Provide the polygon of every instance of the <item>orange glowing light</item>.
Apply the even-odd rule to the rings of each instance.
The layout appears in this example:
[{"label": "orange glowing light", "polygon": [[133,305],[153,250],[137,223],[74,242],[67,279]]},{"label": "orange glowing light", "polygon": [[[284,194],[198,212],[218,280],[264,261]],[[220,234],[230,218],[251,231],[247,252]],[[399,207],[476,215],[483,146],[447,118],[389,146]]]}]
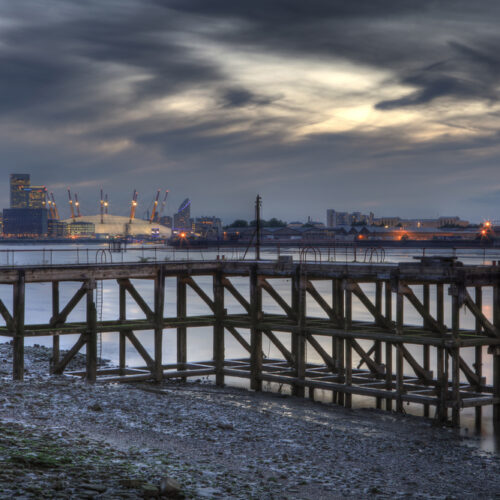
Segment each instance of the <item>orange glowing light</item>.
[{"label": "orange glowing light", "polygon": [[489,227],[491,226],[491,222],[490,221],[486,221],[484,224],[485,227]]},{"label": "orange glowing light", "polygon": [[360,234],[359,236],[358,234],[358,239],[362,240],[364,237],[364,235]]},{"label": "orange glowing light", "polygon": [[180,232],[180,237],[183,238],[187,237],[186,236],[186,233],[182,232],[181,234]]},{"label": "orange glowing light", "polygon": [[483,236],[486,235],[486,230],[484,229],[480,231],[482,232],[481,233]]}]

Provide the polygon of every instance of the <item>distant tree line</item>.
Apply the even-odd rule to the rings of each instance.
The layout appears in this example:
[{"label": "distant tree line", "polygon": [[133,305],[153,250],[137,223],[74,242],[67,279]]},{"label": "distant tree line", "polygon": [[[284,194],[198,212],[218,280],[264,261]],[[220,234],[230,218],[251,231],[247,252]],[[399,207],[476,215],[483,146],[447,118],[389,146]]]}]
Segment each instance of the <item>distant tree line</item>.
[{"label": "distant tree line", "polygon": [[[231,224],[224,228],[241,228],[256,227],[256,219],[249,222],[245,220],[241,219],[237,219]],[[267,220],[261,219],[261,227],[286,227],[287,222],[274,218],[270,218],[272,219]]]}]

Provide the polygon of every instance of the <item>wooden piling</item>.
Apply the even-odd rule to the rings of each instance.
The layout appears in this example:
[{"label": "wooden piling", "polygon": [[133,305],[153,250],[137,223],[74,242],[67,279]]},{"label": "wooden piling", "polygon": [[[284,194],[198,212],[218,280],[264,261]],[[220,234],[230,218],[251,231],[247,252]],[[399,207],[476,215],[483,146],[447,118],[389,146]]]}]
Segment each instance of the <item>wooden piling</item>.
[{"label": "wooden piling", "polygon": [[154,311],[155,318],[154,341],[154,378],[157,383],[161,382],[163,375],[162,359],[163,345],[163,326],[164,312],[165,290],[165,279],[163,267],[160,267],[155,276],[154,288],[155,292]]},{"label": "wooden piling", "polygon": [[95,382],[97,373],[97,312],[94,297],[95,281],[91,280],[87,280],[87,287],[86,299],[87,303],[87,312],[86,317],[87,321],[86,344],[86,380],[89,382]]},{"label": "wooden piling", "polygon": [[297,396],[304,397],[305,392],[305,388],[302,382],[305,378],[306,354],[306,341],[304,329],[305,325],[306,303],[306,278],[302,270],[302,266],[298,265],[292,279],[292,309],[296,312],[297,320],[297,327],[292,333],[292,354],[294,361],[294,373],[300,384],[294,384],[292,388],[292,394]]},{"label": "wooden piling", "polygon": [[[53,281],[52,284],[52,316],[57,317],[59,313],[60,302],[59,285],[59,281]],[[60,359],[60,339],[59,335],[55,334],[52,339],[52,350],[51,371],[59,363]]]},{"label": "wooden piling", "polygon": [[[403,402],[402,397],[404,390],[404,380],[403,349],[402,342],[398,342],[396,346],[396,410],[399,412],[403,412]],[[396,333],[401,336],[403,335],[404,317],[404,295],[398,283],[397,293],[396,312]]]},{"label": "wooden piling", "polygon": [[452,425],[457,428],[460,424],[460,386],[459,341],[459,322],[460,306],[459,297],[462,292],[461,287],[457,286],[452,286],[450,290],[452,294],[452,325],[453,347],[451,347],[452,369]]},{"label": "wooden piling", "polygon": [[[350,337],[345,337],[345,384],[348,389],[352,384],[352,342]],[[345,331],[348,332],[352,327],[352,292],[347,281],[344,281],[345,307]],[[352,394],[349,390],[344,397],[345,398],[344,405],[347,409],[352,407]]]},{"label": "wooden piling", "polygon": [[[339,384],[345,382],[345,340],[340,336],[334,337],[336,358],[335,362],[337,370]],[[338,327],[344,327],[345,322],[344,299],[344,292],[342,284],[342,280],[337,278],[333,280],[334,284],[333,285],[335,289],[334,301],[335,307],[338,317],[342,319],[342,324]],[[337,392],[337,398],[336,403],[343,406],[345,398],[343,392]]]},{"label": "wooden piling", "polygon": [[251,369],[250,376],[250,385],[252,390],[258,391],[262,391],[262,367],[263,363],[262,342],[262,332],[259,327],[258,324],[262,317],[262,292],[258,278],[258,264],[253,264],[250,270],[250,292],[251,328],[250,332],[251,340],[250,345],[251,349],[250,356]]},{"label": "wooden piling", "polygon": [[[493,355],[493,394],[497,401],[493,405],[493,422],[497,433],[500,429],[500,346],[492,346],[491,351]],[[493,321],[496,328],[500,330],[500,283],[496,282],[493,287]]]},{"label": "wooden piling", "polygon": [[[430,314],[430,287],[427,283],[423,285],[423,306],[427,314]],[[430,345],[423,345],[423,367],[425,371],[430,371]],[[430,408],[428,404],[424,404],[424,416],[429,417],[430,412]],[[423,326],[425,330],[429,330],[430,326],[424,317]]]},{"label": "wooden piling", "polygon": [[[126,362],[126,331],[120,328],[119,335],[119,366],[120,374],[123,375],[125,374]],[[122,323],[126,321],[126,290],[124,285],[120,283],[119,286],[119,322]]]},{"label": "wooden piling", "polygon": [[[385,362],[386,384],[386,390],[392,391],[393,382],[392,363],[392,350],[393,346],[391,342],[387,341],[385,343]],[[388,321],[392,321],[392,289],[390,281],[385,281],[385,316]],[[385,406],[386,410],[391,411],[392,409],[392,398],[386,398],[385,402]]]},{"label": "wooden piling", "polygon": [[[440,344],[437,348],[437,380],[438,398],[437,413],[438,419],[442,422],[446,422],[448,418],[447,401],[448,386],[447,357],[447,353],[443,347]],[[439,325],[444,327],[444,286],[441,282],[436,285],[436,318]]]},{"label": "wooden piling", "polygon": [[19,270],[17,274],[17,280],[13,287],[13,322],[14,326],[13,339],[13,380],[23,381],[24,377],[24,332],[25,310],[25,275],[23,270]]},{"label": "wooden piling", "polygon": [[[176,296],[177,314],[177,318],[181,320],[185,320],[187,315],[187,295],[186,284],[184,280],[185,275],[180,273],[177,277],[177,291]],[[179,370],[185,370],[187,361],[187,328],[183,325],[177,327],[177,362]],[[184,381],[187,379],[183,378],[181,379]]]},{"label": "wooden piling", "polygon": [[[477,378],[478,382],[476,385],[475,389],[480,392],[481,390],[482,368],[482,354],[483,346],[476,346],[475,349],[474,372]],[[475,286],[475,303],[479,310],[482,311],[482,286]],[[478,431],[481,427],[482,413],[482,407],[478,405],[475,409],[475,426]],[[477,335],[481,335],[482,331],[482,327],[480,321],[476,316],[475,329]]]},{"label": "wooden piling", "polygon": [[213,354],[216,376],[216,385],[220,386],[224,386],[224,361],[225,355],[224,322],[225,309],[224,308],[224,292],[223,279],[221,271],[217,271],[213,277],[214,312],[215,316],[215,322],[213,330]]},{"label": "wooden piling", "polygon": [[[376,309],[381,316],[383,315],[382,306],[382,300],[383,282],[377,279],[375,286],[375,305]],[[375,361],[378,365],[382,365],[382,344],[380,340],[376,340],[374,344],[374,357]],[[381,410],[382,406],[382,398],[378,397],[376,399],[376,408]]]}]

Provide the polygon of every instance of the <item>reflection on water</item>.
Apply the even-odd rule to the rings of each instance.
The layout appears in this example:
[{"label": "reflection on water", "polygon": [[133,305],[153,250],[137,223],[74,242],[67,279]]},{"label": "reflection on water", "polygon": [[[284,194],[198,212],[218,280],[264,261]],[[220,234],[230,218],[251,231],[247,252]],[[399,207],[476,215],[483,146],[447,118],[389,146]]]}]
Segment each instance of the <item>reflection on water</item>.
[{"label": "reflection on water", "polygon": [[[56,251],[59,247],[54,246],[50,255],[50,249],[39,246],[29,246],[30,252],[22,252],[27,246],[17,246],[0,250],[0,265],[56,263],[96,262],[97,246],[76,249],[76,245],[66,252]],[[113,262],[146,260],[187,259],[215,259],[217,250],[161,250],[134,246],[125,253],[112,255]],[[500,443],[496,443],[492,426],[492,407],[483,407],[482,429],[477,434],[474,428],[474,408],[468,408],[461,411],[462,434],[476,437],[470,442],[487,451],[500,450]],[[51,315],[51,285],[47,283],[26,285],[26,324],[48,322]],[[200,361],[212,358],[212,329],[208,327],[187,329],[188,361]],[[112,282],[103,282],[103,309],[97,313],[105,320],[118,319],[118,286]],[[457,250],[455,255],[466,263],[487,264],[500,259],[500,250]],[[163,355],[164,363],[176,362],[176,331],[167,328],[164,332]],[[118,363],[118,334],[107,333],[103,335],[102,357]],[[419,249],[387,249],[385,257],[386,263],[408,261],[415,255],[423,254]],[[165,316],[176,316],[175,278],[166,278]],[[188,286],[188,315],[209,314],[208,307]],[[226,358],[246,357],[247,353],[231,335],[226,333]],[[79,287],[79,283],[60,283],[60,303],[63,308]],[[134,284],[145,300],[153,306],[153,288],[148,280],[135,280]],[[285,300],[291,301],[291,282],[287,279],[272,280],[273,286]],[[353,296],[353,317],[357,320],[372,320],[371,316],[363,305]],[[492,321],[492,288],[483,288],[483,313]],[[127,342],[127,363],[130,367],[144,365],[143,361],[131,344]],[[140,307],[127,295],[127,319],[144,318]],[[405,303],[405,324],[421,324],[422,319],[410,304]],[[243,307],[226,291],[225,304],[229,314],[244,312]],[[281,308],[263,291],[263,311],[270,313],[281,313]],[[149,353],[153,351],[153,332],[137,332],[137,336]],[[85,305],[83,300],[68,317],[68,321],[85,321]],[[322,261],[345,258],[352,259],[352,254],[330,251],[322,249]],[[313,284],[327,301],[331,302],[331,283],[318,281]],[[492,383],[492,367],[485,348],[483,354],[483,375],[488,383]],[[472,315],[463,308],[460,314],[460,327],[473,329],[475,324]],[[0,297],[8,307],[12,308],[12,287],[0,284]],[[324,311],[312,300],[307,300],[307,316],[326,317]],[[264,335],[263,344],[265,355],[269,357],[282,357],[274,345]],[[374,398],[353,396],[353,407],[374,407]],[[212,291],[212,277],[196,277],[197,284],[211,297]],[[234,277],[232,281],[239,289],[243,296],[249,299],[247,279]],[[229,260],[243,257],[244,249],[225,250],[220,252]],[[61,349],[68,349],[75,343],[77,335],[61,336]],[[315,398],[325,402],[331,402],[331,391],[315,390]],[[33,339],[26,339],[27,346],[36,343],[51,346],[51,339],[46,336]],[[423,406],[412,404],[404,407],[406,412],[417,415],[423,415]],[[313,348],[307,350],[307,362],[318,363],[322,361]],[[474,348],[463,349],[463,359],[472,363],[474,356]],[[362,286],[364,291],[370,299],[374,300],[375,287],[371,284]],[[279,333],[275,334],[290,350],[290,334]],[[228,383],[248,387],[248,381],[240,379],[227,378]],[[321,337],[317,339],[325,349],[331,350],[331,339]],[[299,259],[299,249],[288,249],[280,253],[294,256],[294,261]],[[450,302],[445,300],[445,323],[450,325]],[[263,259],[276,257],[276,251],[265,249],[262,254]],[[427,250],[427,254],[450,255],[451,250]],[[287,393],[288,388],[268,383],[265,387]],[[410,346],[410,351],[418,360],[422,348],[418,346]],[[431,312],[435,311],[435,290],[431,287]],[[240,334],[250,342],[250,333],[241,328]],[[422,287],[415,286],[414,291],[422,301]],[[353,350],[354,367],[358,365],[360,358]],[[370,341],[359,341],[366,350],[372,345]],[[435,357],[435,350],[431,348],[431,367]]]}]

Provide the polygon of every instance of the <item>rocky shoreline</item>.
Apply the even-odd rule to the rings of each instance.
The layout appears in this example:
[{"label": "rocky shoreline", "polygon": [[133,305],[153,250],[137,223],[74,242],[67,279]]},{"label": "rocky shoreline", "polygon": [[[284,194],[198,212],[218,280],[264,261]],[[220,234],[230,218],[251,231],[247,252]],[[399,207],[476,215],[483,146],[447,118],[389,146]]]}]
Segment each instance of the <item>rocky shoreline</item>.
[{"label": "rocky shoreline", "polygon": [[[90,384],[66,377],[48,375],[49,349],[42,347],[26,347],[26,381],[11,381],[11,345],[0,344],[0,375],[2,379],[0,398],[0,498],[153,498],[161,497],[259,499],[409,498],[436,499],[469,498],[497,498],[500,490],[500,458],[470,446],[452,430],[434,425],[430,420],[373,410],[351,410],[276,394],[257,393],[233,388],[220,389],[208,384],[167,382],[163,384]],[[83,364],[83,357],[77,357],[77,363]]]}]

